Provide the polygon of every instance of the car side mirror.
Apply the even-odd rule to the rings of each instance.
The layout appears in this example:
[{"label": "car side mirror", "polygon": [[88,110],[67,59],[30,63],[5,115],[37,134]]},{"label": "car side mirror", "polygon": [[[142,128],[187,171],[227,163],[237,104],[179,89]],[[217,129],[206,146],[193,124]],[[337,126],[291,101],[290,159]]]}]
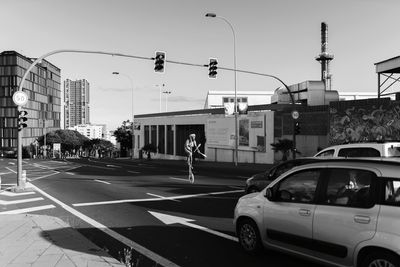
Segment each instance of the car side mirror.
[{"label": "car side mirror", "polygon": [[269,201],[273,201],[274,197],[274,196],[273,192],[271,188],[267,188],[265,192],[265,195],[264,195]]}]

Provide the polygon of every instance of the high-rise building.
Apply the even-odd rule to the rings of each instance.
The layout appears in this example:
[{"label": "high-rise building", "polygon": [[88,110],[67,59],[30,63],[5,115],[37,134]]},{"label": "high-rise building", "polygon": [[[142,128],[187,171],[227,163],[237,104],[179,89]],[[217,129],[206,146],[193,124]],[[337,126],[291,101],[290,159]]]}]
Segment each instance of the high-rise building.
[{"label": "high-rise building", "polygon": [[65,110],[64,114],[65,118],[64,121],[65,125],[65,129],[78,125],[85,124],[90,124],[89,109],[89,98],[90,86],[87,80],[83,79],[74,81],[67,79],[64,82],[64,94]]},{"label": "high-rise building", "polygon": [[[23,90],[28,96],[28,103],[21,108],[29,113],[27,115],[27,127],[22,130],[22,145],[27,146],[35,143],[36,139],[45,133],[53,130],[60,129],[61,108],[60,69],[46,60],[42,60],[42,62],[36,65],[29,74],[23,85]],[[0,154],[5,151],[16,151],[17,147],[18,123],[18,113],[17,108],[12,99],[13,94],[17,91],[24,74],[34,60],[26,57],[14,51],[5,51],[0,54]]]}]

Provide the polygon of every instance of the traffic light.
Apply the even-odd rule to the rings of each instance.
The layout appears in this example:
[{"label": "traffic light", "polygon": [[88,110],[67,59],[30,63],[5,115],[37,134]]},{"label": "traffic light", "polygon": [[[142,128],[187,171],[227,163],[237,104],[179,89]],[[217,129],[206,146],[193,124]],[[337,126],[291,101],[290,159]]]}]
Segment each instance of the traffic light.
[{"label": "traffic light", "polygon": [[156,72],[164,72],[164,67],[166,52],[156,51],[155,61],[155,65],[154,70]]},{"label": "traffic light", "polygon": [[295,123],[295,133],[296,135],[300,134],[300,124],[297,120]]},{"label": "traffic light", "polygon": [[218,65],[217,59],[211,58],[210,57],[209,64],[209,78],[216,78],[217,72],[217,63]]},{"label": "traffic light", "polygon": [[26,124],[27,119],[26,115],[29,113],[26,111],[19,111],[18,124],[18,129],[20,132],[23,128],[27,127],[27,122]]}]

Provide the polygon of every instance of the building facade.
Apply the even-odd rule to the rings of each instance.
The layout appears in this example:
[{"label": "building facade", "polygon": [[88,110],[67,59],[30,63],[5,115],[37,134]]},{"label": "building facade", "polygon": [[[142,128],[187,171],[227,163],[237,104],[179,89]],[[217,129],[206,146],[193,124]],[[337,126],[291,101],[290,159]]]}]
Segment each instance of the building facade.
[{"label": "building facade", "polygon": [[[37,138],[47,132],[60,129],[61,109],[60,69],[46,60],[42,60],[42,62],[36,65],[32,70],[25,81],[23,86],[23,90],[28,96],[28,103],[23,108],[27,113],[27,127],[22,130],[22,145],[27,146],[33,144]],[[9,151],[16,151],[17,147],[18,123],[18,113],[17,108],[12,99],[13,94],[17,91],[24,74],[34,60],[24,56],[14,51],[5,51],[0,54],[0,152]]]},{"label": "building facade", "polygon": [[74,81],[67,79],[64,82],[64,104],[65,102],[64,110],[64,117],[65,128],[67,129],[74,126],[84,124],[90,124],[90,117],[89,98],[90,86],[87,80],[83,79]]},{"label": "building facade", "polygon": [[105,125],[96,125],[86,124],[82,124],[80,125],[76,125],[67,129],[72,130],[78,131],[81,134],[89,138],[90,139],[105,139],[106,127]]},{"label": "building facade", "polygon": [[[252,105],[267,104],[271,103],[271,98],[274,94],[274,91],[238,91],[236,94],[238,104],[239,103],[244,103],[242,104]],[[217,108],[221,108],[225,107],[229,103],[234,103],[234,91],[208,91],[204,105],[204,109]]]}]

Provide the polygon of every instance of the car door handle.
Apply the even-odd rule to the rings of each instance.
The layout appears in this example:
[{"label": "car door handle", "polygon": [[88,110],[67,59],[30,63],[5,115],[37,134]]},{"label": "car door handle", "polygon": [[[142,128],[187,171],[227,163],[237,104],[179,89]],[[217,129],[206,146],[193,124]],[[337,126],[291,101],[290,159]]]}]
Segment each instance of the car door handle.
[{"label": "car door handle", "polygon": [[300,215],[303,216],[310,216],[311,215],[311,211],[307,209],[300,209],[299,212]]},{"label": "car door handle", "polygon": [[354,221],[357,223],[365,224],[369,224],[371,220],[370,217],[366,216],[359,215],[355,215],[354,217]]}]

